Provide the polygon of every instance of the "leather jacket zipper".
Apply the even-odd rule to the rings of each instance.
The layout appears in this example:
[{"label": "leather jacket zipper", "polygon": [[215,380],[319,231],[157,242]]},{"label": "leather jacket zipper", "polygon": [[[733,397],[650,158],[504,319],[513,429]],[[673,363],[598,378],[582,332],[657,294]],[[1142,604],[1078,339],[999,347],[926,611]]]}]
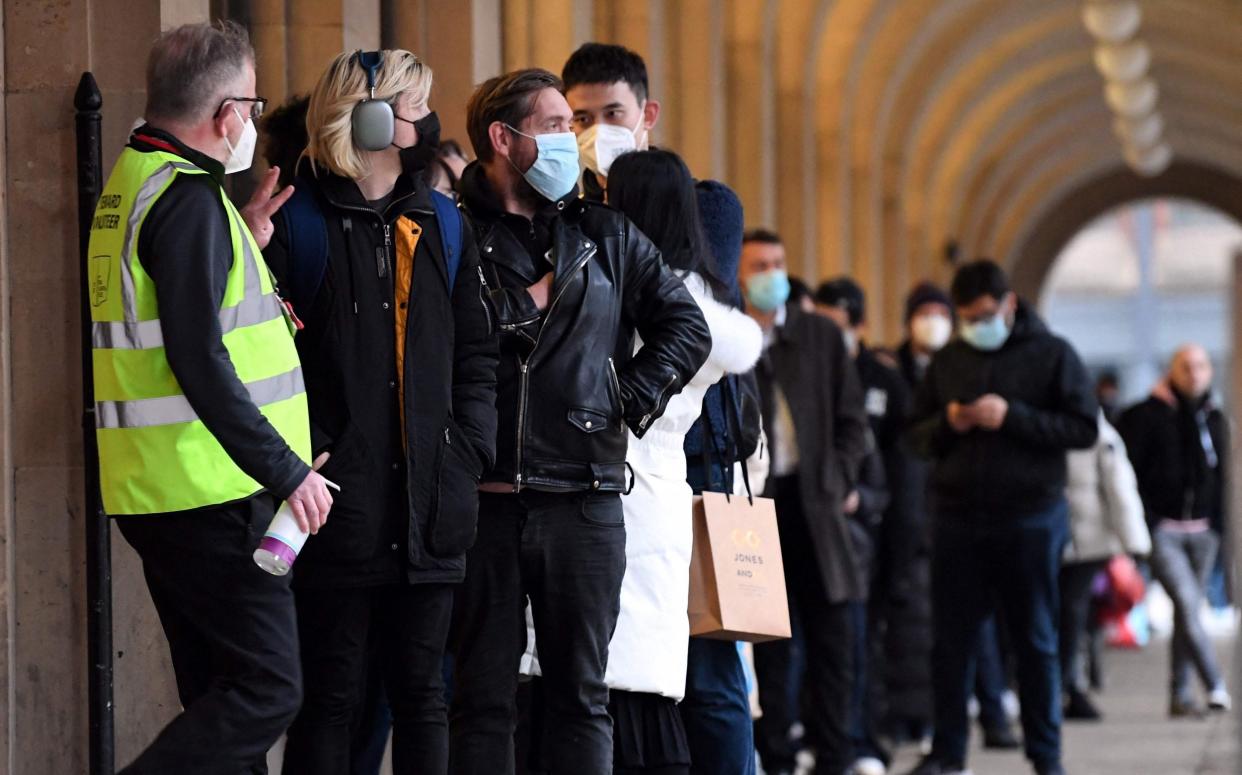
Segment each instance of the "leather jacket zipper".
[{"label": "leather jacket zipper", "polygon": [[664,403],[664,396],[673,386],[678,378],[674,374],[657,395],[655,403],[651,411],[643,415],[639,422],[639,428],[645,431],[652,420],[654,412]]},{"label": "leather jacket zipper", "polygon": [[487,302],[487,296],[489,293],[489,287],[481,264],[477,264],[476,267],[480,282],[479,295],[479,299],[487,320],[489,333],[494,332],[495,330],[490,312],[490,308]]},{"label": "leather jacket zipper", "polygon": [[[520,381],[519,386],[519,408],[517,426],[517,438],[515,491],[520,491],[523,481],[522,468],[523,462],[524,432],[529,391],[529,372],[534,360],[541,337],[556,306],[569,284],[567,279],[557,291],[548,306],[543,316],[543,320],[534,339],[532,350],[525,361],[519,360]],[[593,244],[590,249],[584,252],[562,276],[568,277],[573,275],[595,255],[597,249]]]}]

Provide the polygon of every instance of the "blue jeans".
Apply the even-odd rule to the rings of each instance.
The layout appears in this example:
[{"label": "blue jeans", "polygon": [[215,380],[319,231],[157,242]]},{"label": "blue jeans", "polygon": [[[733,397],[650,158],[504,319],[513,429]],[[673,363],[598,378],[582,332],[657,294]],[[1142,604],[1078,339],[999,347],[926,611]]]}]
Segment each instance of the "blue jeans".
[{"label": "blue jeans", "polygon": [[1007,728],[1009,722],[1004,706],[1003,698],[1007,687],[1005,668],[1001,653],[995,616],[988,616],[980,626],[974,657],[974,693],[980,705],[979,722],[987,730]]},{"label": "blue jeans", "polygon": [[691,774],[696,775],[755,775],[755,755],[751,715],[745,674],[736,642],[691,637],[689,641],[687,681],[685,698],[679,706],[691,753]]},{"label": "blue jeans", "polygon": [[933,758],[951,765],[965,765],[968,738],[967,699],[973,680],[971,664],[981,628],[998,603],[1003,609],[1016,655],[1026,755],[1037,767],[1060,762],[1061,688],[1058,649],[1059,592],[1057,583],[1061,554],[1068,535],[1067,505],[1062,499],[1040,511],[1019,516],[1007,513],[936,509],[934,513],[933,584],[935,643],[933,656],[936,712]]}]

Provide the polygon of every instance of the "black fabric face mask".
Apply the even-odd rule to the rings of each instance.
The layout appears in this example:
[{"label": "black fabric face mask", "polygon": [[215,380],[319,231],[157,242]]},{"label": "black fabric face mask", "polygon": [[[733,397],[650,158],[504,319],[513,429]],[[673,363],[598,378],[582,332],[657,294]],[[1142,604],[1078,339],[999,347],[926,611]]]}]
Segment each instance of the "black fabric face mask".
[{"label": "black fabric face mask", "polygon": [[396,119],[413,125],[417,131],[419,139],[417,144],[409,147],[393,146],[398,148],[403,170],[407,173],[417,173],[427,169],[439,150],[441,129],[438,115],[433,111],[414,122],[395,115]]}]

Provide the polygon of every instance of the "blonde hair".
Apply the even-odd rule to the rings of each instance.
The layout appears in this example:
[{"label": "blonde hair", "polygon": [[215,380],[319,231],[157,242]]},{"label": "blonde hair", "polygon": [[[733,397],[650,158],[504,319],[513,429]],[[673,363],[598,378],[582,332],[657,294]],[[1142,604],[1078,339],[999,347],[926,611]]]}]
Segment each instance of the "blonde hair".
[{"label": "blonde hair", "polygon": [[[320,78],[310,96],[306,122],[308,138],[305,154],[311,161],[313,171],[321,166],[338,175],[356,180],[367,176],[371,172],[366,153],[353,144],[351,122],[353,107],[370,96],[366,73],[356,60],[356,52],[346,52],[338,55]],[[394,102],[402,93],[410,92],[416,105],[427,103],[433,80],[432,70],[408,50],[383,50],[380,68],[377,72],[375,98]]]}]

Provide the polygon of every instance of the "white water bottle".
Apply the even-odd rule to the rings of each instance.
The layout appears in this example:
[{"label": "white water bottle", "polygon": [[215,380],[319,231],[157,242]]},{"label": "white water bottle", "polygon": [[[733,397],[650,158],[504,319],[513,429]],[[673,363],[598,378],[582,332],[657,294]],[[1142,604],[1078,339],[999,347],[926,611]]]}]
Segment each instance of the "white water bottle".
[{"label": "white water bottle", "polygon": [[[258,547],[253,554],[254,561],[263,570],[273,575],[282,576],[288,573],[309,536],[308,533],[302,531],[287,501],[281,504]],[[339,486],[326,482],[333,489],[340,491]]]}]

